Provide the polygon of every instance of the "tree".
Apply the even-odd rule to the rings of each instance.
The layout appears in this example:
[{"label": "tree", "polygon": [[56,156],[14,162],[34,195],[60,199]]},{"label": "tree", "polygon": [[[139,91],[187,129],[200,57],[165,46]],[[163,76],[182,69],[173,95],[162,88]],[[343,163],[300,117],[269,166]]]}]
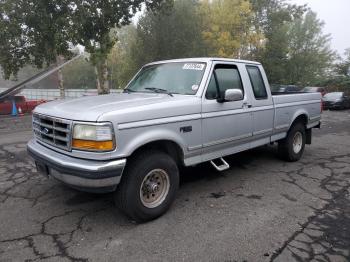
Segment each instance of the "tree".
[{"label": "tree", "polygon": [[204,0],[201,5],[201,15],[206,18],[202,35],[208,46],[208,55],[213,56],[239,58],[244,58],[248,57],[252,50],[262,42],[263,36],[260,32],[253,30],[253,14],[250,2],[243,0]]},{"label": "tree", "polygon": [[141,66],[152,61],[176,58],[203,56],[205,55],[205,48],[201,33],[202,30],[200,17],[198,13],[198,8],[199,2],[195,0],[176,0],[171,7],[167,6],[156,11],[152,10],[145,11],[139,20],[136,26],[132,25],[119,29],[117,34],[118,40],[116,44],[113,48],[108,60],[110,68],[113,68],[113,82],[119,87],[124,86]]},{"label": "tree", "polygon": [[73,43],[85,46],[87,52],[91,53],[91,61],[96,68],[97,80],[102,84],[98,90],[99,94],[109,93],[109,88],[107,64],[107,57],[116,42],[116,35],[111,32],[111,29],[120,27],[129,24],[135,13],[141,9],[141,5],[144,4],[150,10],[155,10],[168,5],[172,1],[158,0],[114,0],[106,1],[84,0],[75,1],[75,6],[73,14],[74,34],[75,38]]},{"label": "tree", "polygon": [[[39,68],[55,63],[59,63],[62,57],[71,57],[71,53],[69,50],[69,43],[71,39],[71,16],[72,8],[71,1],[65,0],[56,1],[50,0],[1,0],[0,5],[0,64],[3,70],[6,80],[12,75],[16,75],[20,68],[28,64],[32,64]],[[64,96],[62,77],[60,77],[59,86],[61,92],[61,96]]]},{"label": "tree", "polygon": [[139,59],[134,59],[135,55],[134,52],[138,47],[136,27],[132,24],[124,27],[118,30],[117,35],[118,40],[112,49],[108,57],[108,63],[110,74],[110,81],[114,87],[119,88],[123,88],[139,68],[141,65],[136,62],[136,60],[139,61]]},{"label": "tree", "polygon": [[[82,44],[86,47],[86,51],[90,52],[93,64],[98,66],[98,74],[103,86],[98,93],[109,93],[107,78],[108,74],[106,64],[106,57],[116,41],[110,33],[113,28],[128,24],[133,15],[140,9],[142,4],[151,9],[158,9],[168,0],[114,0],[106,1],[84,0],[0,0],[0,62],[6,79],[15,74],[28,63],[40,68],[55,63],[59,63],[62,58],[68,58],[72,55],[69,49],[70,45]],[[63,82],[60,81],[61,92],[64,97]]]},{"label": "tree", "polygon": [[287,38],[289,39],[288,58],[286,66],[286,77],[287,83],[306,85],[313,84],[321,78],[325,76],[331,67],[336,54],[330,47],[330,35],[324,34],[322,31],[324,23],[319,20],[314,12],[309,11],[301,18],[297,19],[292,23],[290,25]]},{"label": "tree", "polygon": [[350,48],[347,48],[344,53],[344,58],[339,60],[339,62],[335,64],[335,72],[340,75],[347,76],[349,76],[350,78]]},{"label": "tree", "polygon": [[174,58],[204,56],[214,56],[231,57],[257,60],[262,62],[269,76],[271,82],[285,84],[306,84],[320,82],[319,78],[329,70],[334,54],[329,47],[329,36],[322,34],[322,24],[313,13],[305,13],[308,9],[304,6],[289,5],[285,0],[250,0],[250,2],[242,0],[209,0],[197,1],[175,0],[172,9],[159,9],[157,13],[146,11],[139,20],[136,27],[132,25],[118,31],[118,40],[108,58],[109,67],[113,74],[112,82],[117,86],[124,86],[140,66],[151,61]]},{"label": "tree", "polygon": [[322,86],[327,87],[328,92],[337,91],[343,91],[347,93],[350,93],[350,48],[349,48],[345,50],[343,58],[339,56],[336,63],[334,64],[332,72],[324,78],[324,77],[320,78],[318,82],[316,83],[318,86]]},{"label": "tree", "polygon": [[82,57],[79,58],[73,62],[65,66],[62,70],[63,75],[65,82],[65,88],[70,89],[75,89],[79,88],[86,89],[91,89],[95,88],[95,81],[96,81],[94,72],[94,68],[89,61],[86,61],[86,59]]},{"label": "tree", "polygon": [[138,64],[142,64],[156,60],[177,58],[184,57],[199,56],[203,55],[200,30],[200,23],[197,11],[198,1],[194,0],[177,0],[171,9],[162,9],[159,13],[147,12],[141,17],[137,26],[136,33],[138,48],[134,48],[137,53]]},{"label": "tree", "polygon": [[303,15],[306,10],[306,6],[291,5],[284,0],[250,0],[254,14],[253,24],[256,32],[258,32],[264,35],[264,44],[259,46],[254,51],[253,49],[252,59],[257,60],[262,62],[271,82],[274,83],[287,83],[286,74],[285,70],[287,66],[289,47],[289,40],[288,36],[289,24]]}]

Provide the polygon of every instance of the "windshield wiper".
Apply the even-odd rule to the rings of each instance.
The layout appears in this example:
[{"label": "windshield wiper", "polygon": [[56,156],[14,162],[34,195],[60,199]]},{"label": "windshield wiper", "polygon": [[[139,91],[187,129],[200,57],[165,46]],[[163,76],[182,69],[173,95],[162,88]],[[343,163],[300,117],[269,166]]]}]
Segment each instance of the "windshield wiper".
[{"label": "windshield wiper", "polygon": [[143,89],[148,90],[155,92],[156,93],[163,93],[167,94],[172,97],[173,97],[173,94],[168,91],[164,89],[152,87],[147,87]]},{"label": "windshield wiper", "polygon": [[137,92],[131,89],[126,88],[126,89],[123,90],[123,93],[128,93]]}]

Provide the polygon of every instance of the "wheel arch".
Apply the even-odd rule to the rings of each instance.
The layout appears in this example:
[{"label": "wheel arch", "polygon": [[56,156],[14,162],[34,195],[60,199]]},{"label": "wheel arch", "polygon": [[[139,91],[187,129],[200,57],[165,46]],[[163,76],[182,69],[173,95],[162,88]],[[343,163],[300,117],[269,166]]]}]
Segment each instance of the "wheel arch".
[{"label": "wheel arch", "polygon": [[304,125],[305,129],[306,140],[306,144],[311,144],[312,142],[312,129],[307,129],[308,119],[308,115],[306,111],[302,111],[298,114],[296,114],[292,122],[288,131],[297,123],[301,123]]},{"label": "wheel arch", "polygon": [[170,139],[156,139],[158,140],[153,140],[145,142],[146,143],[141,144],[133,150],[130,156],[131,157],[133,157],[137,155],[142,152],[149,150],[156,150],[161,151],[171,156],[175,161],[178,165],[184,165],[184,153],[182,147],[176,142]]},{"label": "wheel arch", "polygon": [[304,110],[299,110],[301,111],[297,111],[294,115],[291,122],[289,130],[295,123],[300,122],[305,125],[305,129],[308,123],[308,118],[309,120],[308,113]]}]

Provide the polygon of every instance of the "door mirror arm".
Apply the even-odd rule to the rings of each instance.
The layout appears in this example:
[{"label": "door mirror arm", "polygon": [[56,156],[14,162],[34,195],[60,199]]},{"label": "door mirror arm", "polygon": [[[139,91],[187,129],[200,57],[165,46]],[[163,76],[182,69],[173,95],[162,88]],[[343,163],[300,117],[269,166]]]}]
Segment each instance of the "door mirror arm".
[{"label": "door mirror arm", "polygon": [[221,103],[228,102],[224,99],[226,98],[219,97],[215,100],[219,103]]}]

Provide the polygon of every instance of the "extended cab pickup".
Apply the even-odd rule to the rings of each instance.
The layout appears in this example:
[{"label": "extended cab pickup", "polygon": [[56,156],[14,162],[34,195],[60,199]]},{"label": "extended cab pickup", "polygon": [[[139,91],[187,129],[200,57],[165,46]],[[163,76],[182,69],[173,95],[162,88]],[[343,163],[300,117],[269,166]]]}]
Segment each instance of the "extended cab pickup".
[{"label": "extended cab pickup", "polygon": [[288,161],[296,161],[301,158],[305,145],[311,143],[312,129],[320,126],[321,110],[321,95],[317,93],[300,93],[272,95],[263,67],[259,62],[213,58],[193,58],[157,62],[145,65],[130,82],[121,94],[116,94],[50,102],[37,107],[33,115],[34,138],[28,143],[28,152],[34,158],[39,171],[78,189],[99,192],[115,191],[115,202],[119,208],[135,221],[145,221],[156,218],[166,211],[174,199],[179,185],[179,167],[190,166],[209,161],[220,171],[230,168],[223,157],[242,151],[274,142],[278,143],[279,155]]}]

